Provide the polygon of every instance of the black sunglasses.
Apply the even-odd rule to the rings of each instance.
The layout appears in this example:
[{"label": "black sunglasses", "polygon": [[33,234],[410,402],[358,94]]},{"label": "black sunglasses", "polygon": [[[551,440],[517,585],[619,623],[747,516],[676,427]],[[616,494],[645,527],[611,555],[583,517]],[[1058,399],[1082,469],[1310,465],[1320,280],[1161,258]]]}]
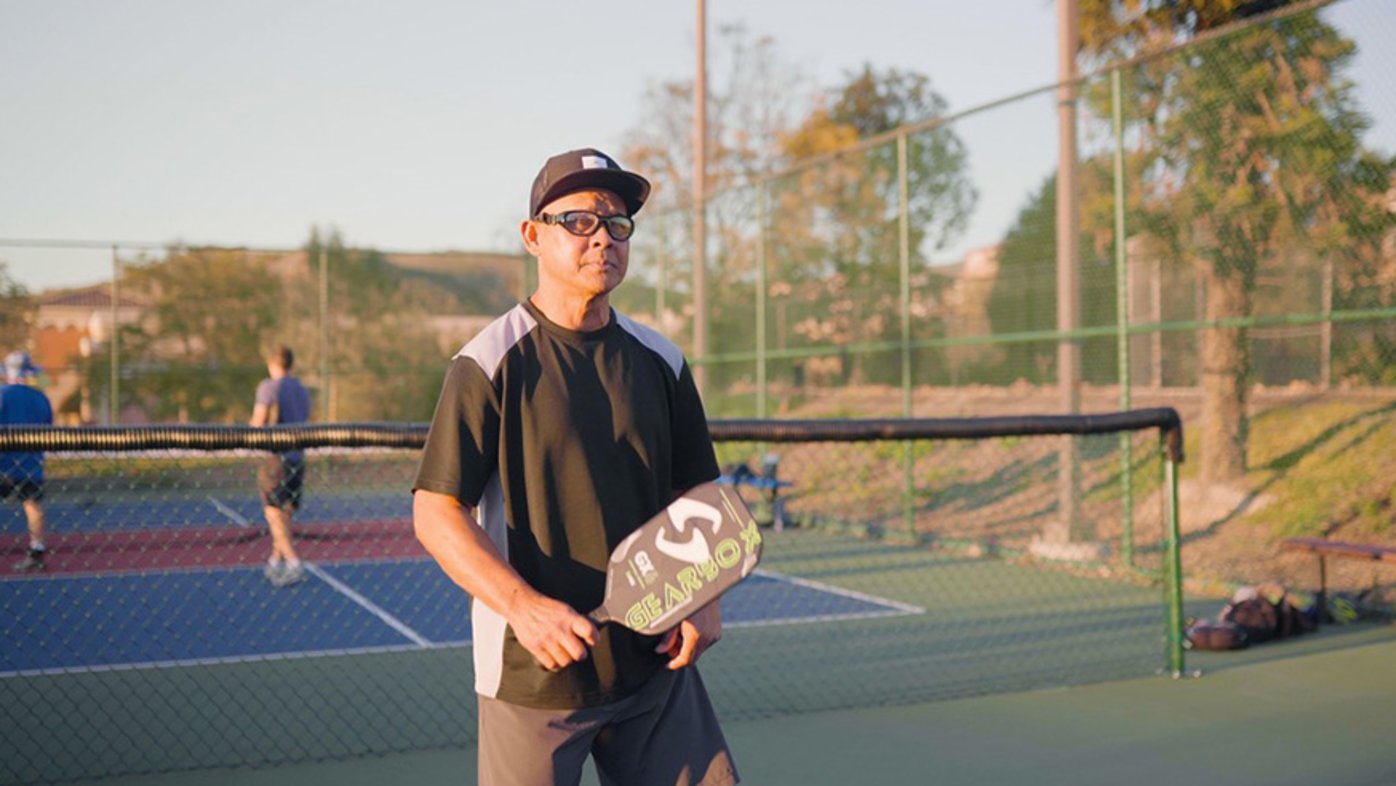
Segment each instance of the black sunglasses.
[{"label": "black sunglasses", "polygon": [[602,216],[594,212],[577,210],[554,214],[539,213],[534,220],[545,224],[559,225],[571,234],[582,237],[591,237],[604,224],[610,237],[617,242],[628,240],[634,232],[635,224],[632,218],[624,215]]}]

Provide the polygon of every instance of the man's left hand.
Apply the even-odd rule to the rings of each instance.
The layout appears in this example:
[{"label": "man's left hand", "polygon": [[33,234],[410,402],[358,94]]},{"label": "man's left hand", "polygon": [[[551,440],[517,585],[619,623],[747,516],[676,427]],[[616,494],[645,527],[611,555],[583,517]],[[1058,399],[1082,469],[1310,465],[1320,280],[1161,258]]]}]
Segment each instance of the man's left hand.
[{"label": "man's left hand", "polygon": [[675,670],[695,664],[703,653],[721,639],[722,633],[720,600],[715,600],[665,634],[656,648],[656,652],[669,654],[670,659],[666,667],[670,670]]}]

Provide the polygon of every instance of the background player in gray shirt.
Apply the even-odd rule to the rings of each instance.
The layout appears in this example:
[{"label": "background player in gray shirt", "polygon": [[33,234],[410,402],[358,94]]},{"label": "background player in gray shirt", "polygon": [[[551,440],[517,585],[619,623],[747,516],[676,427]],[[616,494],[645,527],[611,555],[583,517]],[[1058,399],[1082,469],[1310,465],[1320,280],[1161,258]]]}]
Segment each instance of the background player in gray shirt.
[{"label": "background player in gray shirt", "polygon": [[[266,520],[272,537],[272,551],[265,569],[266,578],[275,586],[282,587],[301,582],[305,576],[301,560],[295,551],[292,535],[292,519],[301,502],[305,472],[304,452],[298,450],[269,456],[258,469],[258,487]],[[311,405],[309,392],[291,373],[294,363],[294,354],[290,348],[281,346],[270,353],[266,360],[269,377],[260,382],[256,390],[254,408],[249,424],[255,427],[308,422]]]}]

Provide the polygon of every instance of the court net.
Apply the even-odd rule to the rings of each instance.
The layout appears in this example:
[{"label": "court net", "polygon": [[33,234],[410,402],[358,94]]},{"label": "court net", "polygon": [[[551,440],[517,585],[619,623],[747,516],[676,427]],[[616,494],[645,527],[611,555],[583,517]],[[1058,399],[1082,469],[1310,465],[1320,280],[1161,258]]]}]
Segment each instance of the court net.
[{"label": "court net", "polygon": [[[414,423],[281,427],[11,428],[0,431],[0,452],[45,452],[42,502],[48,527],[43,571],[18,571],[27,553],[24,507],[8,504],[0,603],[0,782],[42,782],[211,767],[258,766],[473,744],[476,731],[467,601],[414,541],[409,489],[426,427]],[[724,598],[725,640],[704,657],[703,670],[722,717],[731,720],[1076,684],[1182,670],[1176,527],[1176,462],[1181,459],[1181,425],[1171,408],[1096,415],[885,421],[715,421],[712,426],[724,479],[741,491],[764,526],[764,567]],[[304,567],[296,582],[266,568],[270,548],[256,476],[279,451],[305,451],[304,497],[292,523]]]}]

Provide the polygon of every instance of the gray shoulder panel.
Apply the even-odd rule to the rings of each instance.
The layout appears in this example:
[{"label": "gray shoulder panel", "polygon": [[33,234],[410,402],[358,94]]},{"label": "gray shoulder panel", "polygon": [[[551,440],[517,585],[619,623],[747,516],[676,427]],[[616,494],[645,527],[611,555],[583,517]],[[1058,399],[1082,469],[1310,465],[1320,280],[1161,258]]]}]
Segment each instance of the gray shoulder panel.
[{"label": "gray shoulder panel", "polygon": [[465,345],[454,357],[468,357],[476,361],[489,379],[493,380],[500,364],[509,351],[536,327],[537,323],[521,303],[491,323]]},{"label": "gray shoulder panel", "polygon": [[635,321],[617,311],[615,315],[618,322],[623,329],[652,351],[661,356],[671,369],[676,378],[680,376],[684,361],[682,350],[670,340],[657,331]]}]

